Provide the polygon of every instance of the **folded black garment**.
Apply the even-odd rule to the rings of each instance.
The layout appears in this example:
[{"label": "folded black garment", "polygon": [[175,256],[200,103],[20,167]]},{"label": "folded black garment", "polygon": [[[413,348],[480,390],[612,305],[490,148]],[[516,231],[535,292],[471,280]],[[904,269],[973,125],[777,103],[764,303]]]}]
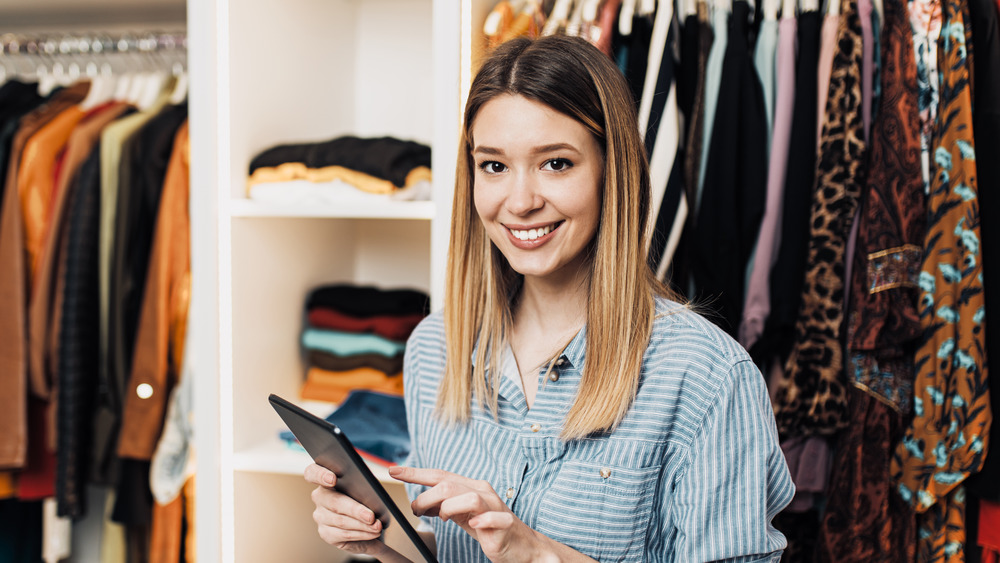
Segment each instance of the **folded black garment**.
[{"label": "folded black garment", "polygon": [[318,350],[306,350],[306,360],[308,365],[318,367],[325,370],[337,372],[348,371],[366,367],[380,371],[390,376],[400,373],[403,369],[404,353],[400,353],[390,358],[383,355],[375,353],[340,356]]},{"label": "folded black garment", "polygon": [[333,166],[339,166],[389,181],[400,189],[407,185],[407,177],[414,169],[431,166],[431,150],[428,146],[411,141],[405,141],[390,137],[372,138],[362,138],[351,136],[344,136],[331,140],[317,143],[280,145],[263,151],[251,161],[249,171],[251,175],[259,168],[275,168],[288,163],[300,163],[311,169],[320,169]]},{"label": "folded black garment", "polygon": [[319,307],[327,307],[346,314],[364,318],[381,315],[399,315],[420,314],[427,315],[429,311],[429,300],[428,295],[418,290],[404,289],[383,290],[373,286],[362,286],[340,284],[321,286],[313,290],[306,299],[306,311]]}]

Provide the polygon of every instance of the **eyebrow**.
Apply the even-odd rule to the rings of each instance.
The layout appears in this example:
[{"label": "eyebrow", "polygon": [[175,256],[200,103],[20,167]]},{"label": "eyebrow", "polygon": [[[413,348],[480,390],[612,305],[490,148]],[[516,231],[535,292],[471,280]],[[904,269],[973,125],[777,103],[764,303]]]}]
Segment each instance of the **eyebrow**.
[{"label": "eyebrow", "polygon": [[[568,150],[577,153],[581,152],[574,146],[567,143],[554,143],[552,144],[538,146],[531,149],[531,154],[538,154],[563,150]],[[500,148],[487,146],[476,146],[472,152],[478,154],[501,156],[505,155],[505,151]]]}]

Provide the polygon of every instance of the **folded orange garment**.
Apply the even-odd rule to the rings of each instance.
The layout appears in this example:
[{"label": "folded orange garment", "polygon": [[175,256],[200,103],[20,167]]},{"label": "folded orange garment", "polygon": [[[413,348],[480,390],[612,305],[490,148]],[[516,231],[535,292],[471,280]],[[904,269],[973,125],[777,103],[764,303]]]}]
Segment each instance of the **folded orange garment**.
[{"label": "folded orange garment", "polygon": [[306,380],[300,392],[302,399],[341,403],[352,390],[362,389],[403,396],[403,381],[402,374],[387,375],[380,371],[369,368],[359,368],[352,370],[336,372],[314,367],[308,369]]}]

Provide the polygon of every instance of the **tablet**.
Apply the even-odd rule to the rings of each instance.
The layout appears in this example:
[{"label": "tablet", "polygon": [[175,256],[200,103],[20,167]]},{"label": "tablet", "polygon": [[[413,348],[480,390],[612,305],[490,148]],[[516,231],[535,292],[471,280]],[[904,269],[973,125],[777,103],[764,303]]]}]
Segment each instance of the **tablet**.
[{"label": "tablet", "polygon": [[334,472],[337,477],[336,489],[372,510],[382,523],[385,531],[394,520],[427,563],[437,563],[436,559],[403,514],[351,444],[346,435],[335,425],[304,410],[277,395],[271,394],[268,401],[316,463]]}]

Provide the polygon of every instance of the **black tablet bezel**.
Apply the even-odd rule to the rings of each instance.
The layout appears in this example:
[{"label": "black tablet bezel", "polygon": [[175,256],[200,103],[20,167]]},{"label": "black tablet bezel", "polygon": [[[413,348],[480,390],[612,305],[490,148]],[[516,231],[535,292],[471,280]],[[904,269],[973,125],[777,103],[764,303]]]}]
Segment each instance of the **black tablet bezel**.
[{"label": "black tablet bezel", "polygon": [[[364,504],[380,518],[387,513],[394,519],[427,563],[437,563],[437,560],[404,515],[352,445],[346,435],[335,425],[306,411],[300,407],[274,394],[269,394],[268,401],[317,464],[336,472],[336,468],[327,466],[335,464],[328,462],[324,464],[322,458],[326,455],[334,455],[340,466],[351,466],[364,480],[357,483],[348,472],[342,478],[338,476],[337,490]],[[368,506],[362,499],[379,500],[382,506]],[[322,432],[309,432],[310,427]],[[376,494],[373,499],[370,493]]]}]

